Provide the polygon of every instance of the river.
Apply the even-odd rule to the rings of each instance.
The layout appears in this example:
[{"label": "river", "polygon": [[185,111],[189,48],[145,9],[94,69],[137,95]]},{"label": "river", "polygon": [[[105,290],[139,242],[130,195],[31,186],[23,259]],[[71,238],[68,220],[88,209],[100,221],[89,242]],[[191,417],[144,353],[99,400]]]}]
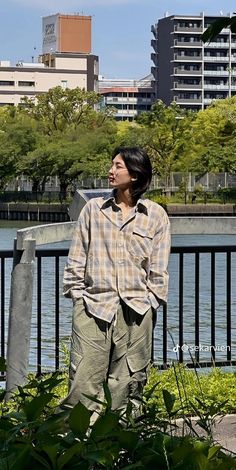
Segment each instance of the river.
[{"label": "river", "polygon": [[[45,370],[54,366],[54,357],[53,334],[55,326],[54,309],[54,282],[52,260],[44,259],[42,265],[42,288],[43,292],[42,303],[42,365]],[[201,359],[210,361],[210,352],[206,350],[210,344],[210,294],[211,290],[210,275],[210,254],[201,254],[200,259],[200,343],[204,350],[201,353]],[[216,356],[218,360],[225,358],[226,338],[225,324],[226,320],[226,280],[225,276],[226,258],[225,254],[219,253],[216,257],[216,341],[217,349]],[[170,259],[169,269],[170,277],[170,282],[168,306],[168,330],[171,334],[168,338],[168,359],[174,359],[176,355],[173,349],[178,342],[178,255],[173,254]],[[191,348],[194,343],[194,255],[189,254],[184,256],[184,340]],[[236,245],[236,235],[174,235],[172,239],[172,246],[207,245]],[[14,238],[18,229],[31,225],[25,222],[5,221],[0,221],[0,250],[12,249]],[[70,300],[64,299],[60,291],[60,332],[61,344],[67,344],[71,326],[71,314],[72,310]],[[232,256],[232,357],[236,357],[236,252]],[[36,363],[36,334],[37,330],[36,319],[36,285],[34,291],[34,296],[30,366],[33,371]],[[157,317],[157,324],[155,330],[155,360],[161,363],[162,339],[162,314],[160,310]],[[6,264],[6,307],[8,311],[10,276],[12,261],[8,260]],[[64,266],[66,259],[62,258],[60,264],[60,284],[62,287],[62,279]],[[70,245],[67,241],[56,245],[64,248]],[[190,360],[188,352],[183,355],[186,361]],[[61,362],[64,363],[64,352],[61,352]],[[175,346],[172,342],[171,335],[174,339]]]}]

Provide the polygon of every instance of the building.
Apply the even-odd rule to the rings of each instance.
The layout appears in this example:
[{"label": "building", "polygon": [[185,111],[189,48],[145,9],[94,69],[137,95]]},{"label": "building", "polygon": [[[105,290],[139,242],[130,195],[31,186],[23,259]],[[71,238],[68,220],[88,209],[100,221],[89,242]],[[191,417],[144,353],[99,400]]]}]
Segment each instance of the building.
[{"label": "building", "polygon": [[160,99],[168,105],[174,100],[182,107],[197,110],[203,109],[215,99],[221,99],[229,97],[236,93],[236,36],[226,27],[210,44],[201,42],[201,34],[219,17],[215,16],[205,16],[202,12],[199,16],[177,15],[168,16],[160,19],[151,29],[154,36],[151,42],[154,51],[151,55],[154,65],[151,70],[154,77],[154,91],[156,99]]},{"label": "building", "polygon": [[118,79],[107,79],[99,76],[99,91],[103,96],[103,106],[109,106],[115,109],[115,113],[114,116],[116,120],[127,120],[131,121],[141,112],[150,110],[154,98],[152,84],[153,77],[150,75],[139,80]]},{"label": "building", "polygon": [[15,66],[11,66],[10,61],[0,61],[0,106],[7,105],[17,105],[21,103],[21,99],[25,96],[30,97],[34,97],[41,93],[46,92],[51,88],[59,85],[65,88],[74,88],[78,87],[83,88],[88,91],[98,91],[98,82],[99,64],[98,57],[91,53],[91,17],[75,15],[62,15],[58,14],[43,18],[43,41],[42,53],[39,57],[37,63],[30,63],[18,62]]},{"label": "building", "polygon": [[90,54],[92,46],[91,43],[91,16],[75,15],[63,15],[58,13],[58,14],[47,16],[42,19],[42,35],[43,33],[42,50],[43,54],[54,52],[69,53],[79,53]]}]

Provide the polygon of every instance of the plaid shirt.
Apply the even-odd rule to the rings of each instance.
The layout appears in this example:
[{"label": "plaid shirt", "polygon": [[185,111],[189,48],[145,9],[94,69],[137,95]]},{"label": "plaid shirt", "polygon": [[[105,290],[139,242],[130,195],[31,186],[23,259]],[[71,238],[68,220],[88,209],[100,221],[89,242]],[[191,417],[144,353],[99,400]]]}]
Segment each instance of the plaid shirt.
[{"label": "plaid shirt", "polygon": [[90,314],[110,323],[117,311],[120,299],[142,316],[150,307],[157,308],[159,304],[167,299],[168,281],[167,267],[170,248],[170,226],[168,216],[162,207],[147,199],[140,199],[132,209],[127,219],[123,220],[121,208],[116,205],[113,191],[109,196],[90,199],[80,213],[74,236],[72,241],[64,274],[64,295],[75,300],[83,296]]}]

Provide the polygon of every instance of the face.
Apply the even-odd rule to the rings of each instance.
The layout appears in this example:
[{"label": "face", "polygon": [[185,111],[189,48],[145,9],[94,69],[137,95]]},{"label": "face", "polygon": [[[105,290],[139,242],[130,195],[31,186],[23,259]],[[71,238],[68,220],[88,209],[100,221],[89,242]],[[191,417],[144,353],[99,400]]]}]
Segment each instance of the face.
[{"label": "face", "polygon": [[133,179],[129,173],[124,161],[120,154],[116,155],[112,162],[112,165],[109,171],[109,182],[111,187],[125,189],[130,187],[133,180]]}]

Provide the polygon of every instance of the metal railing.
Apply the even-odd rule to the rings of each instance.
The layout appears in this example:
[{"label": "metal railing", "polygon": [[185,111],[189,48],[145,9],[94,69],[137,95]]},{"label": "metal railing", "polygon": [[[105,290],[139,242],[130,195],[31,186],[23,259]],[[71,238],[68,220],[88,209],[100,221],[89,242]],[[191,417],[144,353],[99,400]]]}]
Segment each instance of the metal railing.
[{"label": "metal railing", "polygon": [[[236,365],[236,329],[232,320],[236,310],[236,298],[232,297],[233,293],[232,287],[236,273],[236,246],[180,246],[172,248],[170,261],[174,260],[175,270],[175,287],[174,302],[170,287],[170,299],[167,306],[163,306],[163,313],[158,309],[158,320],[154,335],[154,357],[159,367],[164,367],[175,359],[190,365],[210,366],[214,364],[218,366],[231,365]],[[61,314],[61,302],[64,301],[60,292],[62,272],[68,252],[67,249],[41,249],[36,251],[36,272],[35,329],[36,333],[34,370],[39,374],[45,371],[43,364],[43,350],[45,343],[42,332],[43,328],[54,326],[50,334],[50,354],[53,359],[53,367],[49,370],[61,368],[60,343],[62,336],[68,340],[70,335],[70,328],[62,325],[66,315],[65,310]],[[6,276],[5,267],[6,261],[13,257],[13,251],[0,251],[1,267],[1,293],[0,297],[1,301],[1,356],[5,358],[6,352],[7,306],[8,301],[6,293]],[[202,282],[209,281],[209,298],[207,302],[208,314],[204,332],[208,347],[209,357],[202,353],[201,346],[201,310],[200,306]],[[43,281],[47,283],[42,270],[42,261],[51,259],[48,270],[53,281],[46,300],[50,303],[50,325],[44,325],[42,311]],[[225,269],[221,268],[220,283],[225,286],[224,294],[221,300],[224,318],[219,320],[217,313],[217,303],[216,274],[219,278],[216,266],[216,259],[219,254],[225,258]],[[192,282],[187,287],[190,291],[192,306],[188,307],[188,317],[186,317],[185,298],[186,292],[186,261],[189,266],[188,256],[191,256],[191,262]],[[201,264],[207,255],[209,259],[210,278],[202,281],[201,270]],[[216,332],[220,328],[224,344],[219,358],[216,341]],[[186,343],[186,324],[191,320],[191,333]],[[68,304],[67,309],[72,311],[72,306]],[[60,333],[63,326],[64,334]]]}]

